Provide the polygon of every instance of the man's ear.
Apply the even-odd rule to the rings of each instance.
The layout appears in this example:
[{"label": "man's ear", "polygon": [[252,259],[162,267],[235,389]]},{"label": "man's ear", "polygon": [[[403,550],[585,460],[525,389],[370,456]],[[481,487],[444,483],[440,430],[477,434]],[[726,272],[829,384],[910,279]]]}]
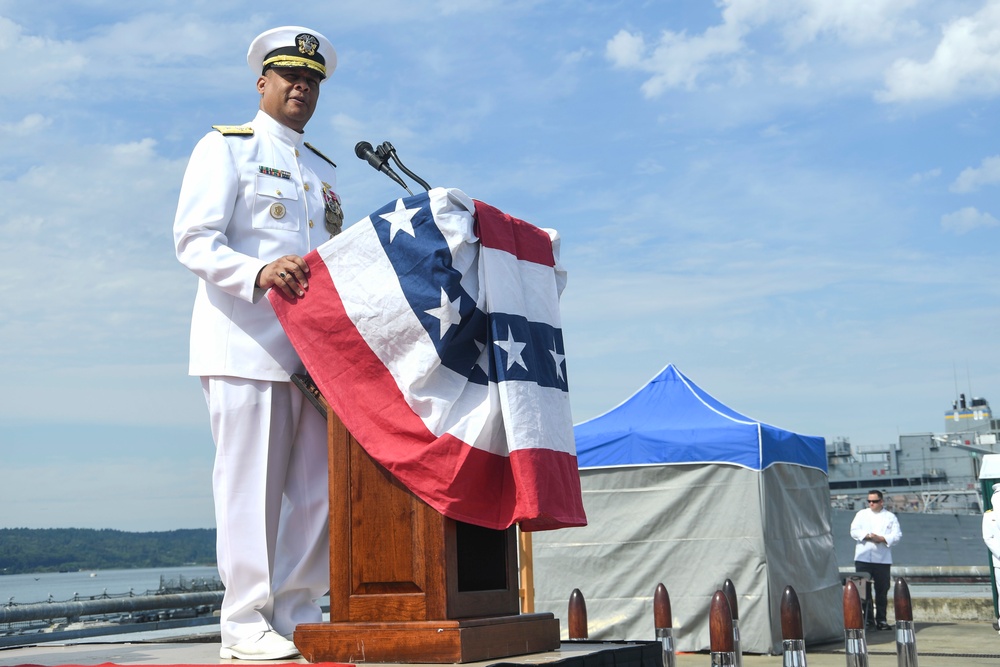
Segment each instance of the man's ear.
[{"label": "man's ear", "polygon": [[262,95],[264,94],[264,90],[267,80],[265,76],[261,75],[258,79],[256,88],[257,86],[258,93]]}]

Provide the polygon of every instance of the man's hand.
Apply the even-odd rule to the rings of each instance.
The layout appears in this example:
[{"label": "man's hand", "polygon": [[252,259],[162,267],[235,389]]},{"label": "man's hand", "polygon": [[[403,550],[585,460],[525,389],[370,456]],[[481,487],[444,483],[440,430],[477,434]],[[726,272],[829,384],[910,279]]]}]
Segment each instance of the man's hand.
[{"label": "man's hand", "polygon": [[309,269],[304,259],[296,255],[286,255],[264,266],[259,273],[257,279],[257,287],[264,289],[273,288],[278,289],[290,298],[303,297],[308,286],[307,276]]}]

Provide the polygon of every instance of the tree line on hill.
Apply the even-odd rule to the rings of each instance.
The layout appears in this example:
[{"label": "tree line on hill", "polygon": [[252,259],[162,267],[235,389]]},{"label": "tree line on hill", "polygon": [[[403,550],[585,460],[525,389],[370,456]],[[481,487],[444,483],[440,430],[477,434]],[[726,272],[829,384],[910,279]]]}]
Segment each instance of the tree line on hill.
[{"label": "tree line on hill", "polygon": [[107,529],[91,529],[69,528],[45,529],[12,528],[0,530],[0,574],[107,569],[174,567],[188,565],[214,565],[216,561],[216,529],[187,529],[159,532],[129,532]]}]

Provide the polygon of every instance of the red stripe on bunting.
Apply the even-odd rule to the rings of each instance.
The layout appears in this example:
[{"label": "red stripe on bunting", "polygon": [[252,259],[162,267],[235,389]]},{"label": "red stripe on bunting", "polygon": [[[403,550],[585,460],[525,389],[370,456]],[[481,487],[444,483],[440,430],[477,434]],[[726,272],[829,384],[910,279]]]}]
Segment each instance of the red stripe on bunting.
[{"label": "red stripe on bunting", "polygon": [[531,224],[513,217],[481,201],[475,200],[476,220],[475,232],[483,246],[505,251],[522,260],[553,267],[555,263],[551,239],[546,232]]}]

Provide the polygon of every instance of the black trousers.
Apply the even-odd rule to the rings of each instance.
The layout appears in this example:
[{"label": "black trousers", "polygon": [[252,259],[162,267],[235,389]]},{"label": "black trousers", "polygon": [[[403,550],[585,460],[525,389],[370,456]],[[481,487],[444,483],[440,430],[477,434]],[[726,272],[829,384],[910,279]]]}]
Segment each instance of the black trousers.
[{"label": "black trousers", "polygon": [[[891,564],[884,564],[855,561],[856,571],[869,573],[872,578],[874,593],[875,623],[886,623],[886,617],[887,595],[891,578],[890,574]],[[866,603],[868,609],[871,610],[872,600],[868,599]],[[870,612],[867,617],[871,620]]]}]

